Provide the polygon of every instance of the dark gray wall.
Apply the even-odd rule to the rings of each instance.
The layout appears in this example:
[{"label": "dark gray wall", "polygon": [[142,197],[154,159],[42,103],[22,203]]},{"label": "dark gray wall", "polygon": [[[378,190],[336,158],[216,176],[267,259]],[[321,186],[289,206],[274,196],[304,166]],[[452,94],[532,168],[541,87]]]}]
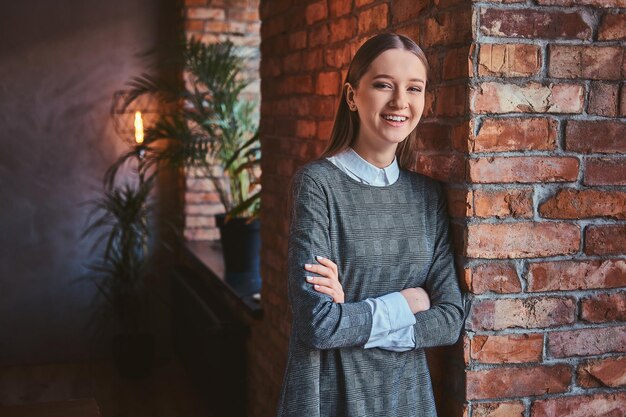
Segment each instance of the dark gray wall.
[{"label": "dark gray wall", "polygon": [[125,147],[113,130],[109,115],[109,108],[113,92],[122,88],[129,78],[144,71],[145,63],[135,55],[174,37],[177,21],[175,0],[23,0],[3,3],[0,15],[0,364],[41,363],[88,359],[108,354],[109,343],[100,336],[93,336],[84,326],[94,289],[92,285],[70,285],[71,281],[85,271],[83,265],[89,260],[88,241],[80,241],[88,209],[80,204],[97,196],[104,171]]}]

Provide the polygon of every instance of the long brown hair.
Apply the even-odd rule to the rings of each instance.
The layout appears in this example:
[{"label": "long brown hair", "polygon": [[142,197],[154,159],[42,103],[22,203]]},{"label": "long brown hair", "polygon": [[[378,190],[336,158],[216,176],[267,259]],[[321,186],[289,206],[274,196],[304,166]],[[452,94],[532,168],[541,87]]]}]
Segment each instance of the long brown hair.
[{"label": "long brown hair", "polygon": [[[412,40],[406,36],[394,33],[383,33],[370,38],[358,49],[351,62],[343,85],[341,97],[335,117],[330,140],[326,148],[319,157],[319,159],[336,154],[340,152],[353,144],[359,134],[359,116],[357,112],[350,111],[346,99],[346,88],[344,84],[348,83],[356,88],[361,78],[367,71],[372,62],[382,53],[390,49],[401,49],[409,51],[416,55],[425,66],[427,79],[430,71],[427,59],[421,48]],[[416,128],[397,146],[396,155],[399,166],[407,170],[411,162],[412,151],[416,137]]]}]

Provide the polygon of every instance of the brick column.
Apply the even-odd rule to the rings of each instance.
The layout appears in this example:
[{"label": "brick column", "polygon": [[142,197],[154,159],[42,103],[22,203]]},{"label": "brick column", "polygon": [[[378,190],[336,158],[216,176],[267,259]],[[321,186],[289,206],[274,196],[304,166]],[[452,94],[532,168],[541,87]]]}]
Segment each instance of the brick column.
[{"label": "brick column", "polygon": [[474,47],[471,55],[473,75],[470,81],[470,127],[467,139],[468,160],[465,218],[466,284],[474,299],[465,337],[467,416],[569,417],[587,415],[624,415],[626,411],[626,325],[626,260],[626,158],[626,133],[624,95],[626,20],[623,0],[541,0],[531,3],[516,1],[474,2]]}]

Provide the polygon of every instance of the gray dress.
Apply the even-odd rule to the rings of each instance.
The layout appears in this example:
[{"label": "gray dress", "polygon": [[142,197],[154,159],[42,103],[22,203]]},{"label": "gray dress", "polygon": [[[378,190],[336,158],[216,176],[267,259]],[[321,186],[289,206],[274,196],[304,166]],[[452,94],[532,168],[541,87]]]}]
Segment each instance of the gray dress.
[{"label": "gray dress", "polygon": [[[292,325],[288,360],[278,407],[278,417],[436,417],[431,383],[423,348],[454,343],[458,338],[463,319],[463,305],[455,271],[454,259],[449,236],[445,197],[438,182],[420,174],[401,169],[398,181],[388,186],[372,186],[355,181],[328,160],[320,159],[302,166],[293,176],[291,190],[291,216],[288,247],[288,273],[289,299],[292,311]],[[372,327],[371,307],[363,300],[407,288],[422,286],[431,298],[431,309],[415,314],[416,349],[405,352],[394,352],[376,348],[364,349]],[[304,269],[304,263],[316,264],[315,255],[324,256],[336,263],[345,295],[345,304],[334,303],[330,297],[315,291],[304,277],[312,274]]]}]

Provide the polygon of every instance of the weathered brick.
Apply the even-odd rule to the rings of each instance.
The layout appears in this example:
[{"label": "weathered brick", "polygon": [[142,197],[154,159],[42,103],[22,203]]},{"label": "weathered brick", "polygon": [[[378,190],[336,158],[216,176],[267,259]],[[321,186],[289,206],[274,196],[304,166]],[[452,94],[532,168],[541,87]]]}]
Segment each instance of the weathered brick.
[{"label": "weathered brick", "polygon": [[591,27],[585,21],[579,12],[546,11],[522,9],[510,9],[480,8],[480,29],[483,34],[489,36],[556,39],[560,38],[589,39],[592,33]]},{"label": "weathered brick", "polygon": [[416,149],[419,151],[450,151],[450,139],[449,126],[447,125],[435,122],[433,123],[425,122],[420,124],[420,129],[417,129],[416,136]]},{"label": "weathered brick", "polygon": [[520,77],[536,75],[541,70],[541,50],[538,45],[522,44],[481,44],[480,47],[478,61],[478,72],[479,76],[493,76]]},{"label": "weathered brick", "polygon": [[217,20],[210,20],[205,22],[204,30],[205,32],[226,33],[230,31],[230,25],[232,22],[223,21]]},{"label": "weathered brick", "polygon": [[515,183],[552,182],[574,181],[578,178],[579,160],[572,157],[529,157],[500,157],[474,158],[469,160],[469,176],[472,182],[477,183]]},{"label": "weathered brick", "polygon": [[537,3],[541,5],[571,6],[581,6],[586,5],[598,7],[626,7],[626,0],[537,0]]},{"label": "weathered brick", "polygon": [[470,152],[470,133],[471,129],[469,120],[463,120],[452,126],[451,135],[451,140],[453,149],[464,154]]},{"label": "weathered brick", "polygon": [[220,8],[195,7],[186,9],[186,14],[188,19],[206,19],[225,20],[225,10]]},{"label": "weathered brick", "polygon": [[457,10],[441,12],[435,16],[427,18],[424,24],[423,36],[421,42],[422,46],[429,47],[436,45],[448,45],[460,43],[466,44],[472,39],[471,24],[471,8],[462,8],[461,10]]},{"label": "weathered brick", "polygon": [[326,48],[325,57],[325,61],[328,66],[335,68],[340,68],[345,65],[349,64],[351,58],[350,45],[343,45],[339,44],[338,46],[330,47]]},{"label": "weathered brick", "polygon": [[331,42],[335,42],[351,38],[356,35],[356,31],[357,23],[356,18],[352,16],[341,18],[331,21],[330,26],[330,38]]},{"label": "weathered brick", "polygon": [[620,417],[626,415],[626,393],[622,392],[616,393],[604,393],[587,396],[572,395],[558,398],[552,398],[535,401],[532,406],[531,413],[532,417],[601,417]]},{"label": "weathered brick", "polygon": [[187,204],[210,203],[219,203],[220,201],[219,194],[215,192],[185,192],[185,201]]},{"label": "weathered brick", "polygon": [[578,78],[593,79],[620,80],[622,72],[623,49],[615,46],[553,45],[549,45],[549,63],[548,74],[550,77],[563,78]]},{"label": "weathered brick", "polygon": [[612,387],[614,388],[626,386],[626,356],[621,356],[602,359],[585,361],[578,366],[577,373],[577,379],[578,385],[585,388],[606,387]]},{"label": "weathered brick", "polygon": [[331,134],[334,123],[332,120],[327,120],[325,121],[321,121],[319,122],[318,131],[318,138],[322,141],[326,141],[330,139]]},{"label": "weathered brick", "polygon": [[307,42],[307,34],[306,30],[302,30],[294,33],[289,34],[289,46],[291,50],[294,50],[306,48]]},{"label": "weathered brick", "polygon": [[186,181],[186,191],[196,191],[203,192],[214,191],[216,190],[213,181],[208,178],[197,178],[187,177],[185,183]]},{"label": "weathered brick", "polygon": [[615,327],[591,328],[548,333],[548,351],[551,356],[557,358],[580,356],[600,355],[613,352],[618,353],[622,353],[626,352],[626,327],[622,326]]},{"label": "weathered brick", "polygon": [[200,32],[204,30],[204,21],[202,20],[196,20],[186,19],[185,22],[185,30],[187,33],[192,32]]},{"label": "weathered brick", "polygon": [[470,322],[471,330],[500,330],[510,328],[544,328],[574,323],[576,319],[576,303],[572,298],[560,297],[532,297],[534,298],[483,300],[473,303]]},{"label": "weathered brick", "polygon": [[330,15],[333,17],[344,16],[352,11],[352,6],[351,2],[347,2],[344,0],[330,0],[329,3]]},{"label": "weathered brick", "polygon": [[626,292],[620,292],[612,294],[601,294],[592,296],[582,300],[581,303],[581,317],[583,321],[598,323],[602,323],[612,321],[626,321]]},{"label": "weathered brick", "polygon": [[[397,32],[396,33],[404,35],[416,41],[416,42],[421,38],[420,34],[421,30],[419,25],[415,25],[411,24],[413,25],[404,26],[395,30]],[[432,82],[432,78],[429,78],[428,82]],[[392,8],[393,6],[396,2],[393,2],[392,4]]]},{"label": "weathered brick", "polygon": [[316,93],[320,95],[337,95],[341,92],[340,80],[340,76],[339,72],[335,71],[329,72],[323,72],[318,75],[316,85]]},{"label": "weathered brick", "polygon": [[468,88],[466,84],[462,83],[463,84],[443,85],[438,87],[436,92],[435,113],[439,116],[448,116],[452,117],[457,116],[464,116],[467,112],[467,104]]},{"label": "weathered brick", "polygon": [[544,218],[567,219],[578,219],[598,217],[608,217],[616,219],[626,219],[626,192],[614,191],[607,191],[592,189],[577,190],[575,189],[561,189],[556,194],[539,205],[539,214]]},{"label": "weathered brick", "polygon": [[513,363],[538,362],[542,360],[543,340],[543,334],[516,334],[514,335],[480,335],[474,336],[471,340],[471,358],[477,362],[498,364],[501,363]]},{"label": "weathered brick", "polygon": [[228,18],[232,20],[252,22],[259,21],[260,17],[258,8],[247,9],[243,9],[229,8],[228,11]]},{"label": "weathered brick", "polygon": [[626,158],[588,158],[585,164],[584,177],[583,181],[585,185],[626,185]]},{"label": "weathered brick", "polygon": [[595,260],[593,261],[571,261],[530,263],[528,277],[528,291],[558,291],[581,290],[601,288],[614,288],[626,286],[626,260]]},{"label": "weathered brick", "polygon": [[603,16],[598,31],[598,40],[626,40],[626,13],[608,13]]},{"label": "weathered brick", "polygon": [[626,225],[590,225],[585,230],[585,243],[584,252],[589,255],[617,255],[626,253]]},{"label": "weathered brick", "polygon": [[316,49],[310,50],[303,51],[301,66],[302,64],[302,70],[307,71],[312,71],[320,68],[324,66],[323,51],[322,49]]},{"label": "weathered brick", "polygon": [[524,417],[525,405],[519,401],[510,401],[510,402],[482,403],[472,404],[472,417]]},{"label": "weathered brick", "polygon": [[416,159],[415,169],[419,172],[432,177],[436,179],[448,182],[461,182],[465,177],[465,166],[466,162],[464,158],[460,156],[448,154],[428,154],[430,155],[419,154]]},{"label": "weathered brick", "polygon": [[532,189],[522,189],[490,190],[476,189],[474,192],[474,212],[477,217],[490,217],[503,218],[507,217],[524,218],[528,218],[533,216]]},{"label": "weathered brick", "polygon": [[471,65],[469,58],[470,51],[468,46],[464,46],[459,48],[452,48],[446,51],[443,61],[443,66],[442,79],[447,80],[469,77]]},{"label": "weathered brick", "polygon": [[472,215],[472,191],[464,188],[447,188],[446,190],[448,213],[451,217],[468,217]]},{"label": "weathered brick", "polygon": [[535,82],[529,82],[524,85],[509,84],[497,82],[485,82],[472,89],[470,101],[472,110],[479,113],[508,113],[513,112],[536,113],[581,113],[583,108],[583,98],[584,90],[581,85],[571,84],[551,84],[545,85]]},{"label": "weathered brick", "polygon": [[324,46],[328,43],[329,35],[328,26],[325,24],[310,29],[308,37],[308,44],[310,48],[318,46]]},{"label": "weathered brick", "polygon": [[619,85],[595,81],[591,83],[591,86],[589,96],[589,102],[587,111],[589,114],[600,115],[610,117],[614,117],[618,115]]},{"label": "weathered brick", "polygon": [[500,367],[493,369],[467,372],[467,399],[471,400],[510,397],[522,397],[532,395],[544,395],[542,394],[564,392],[569,389],[572,372],[568,365],[556,365],[554,366],[519,367]]},{"label": "weathered brick", "polygon": [[185,219],[185,227],[191,228],[206,227],[216,227],[215,217],[213,216],[206,217],[204,216],[187,216]]},{"label": "weathered brick", "polygon": [[475,294],[480,294],[488,292],[503,293],[516,293],[521,292],[521,285],[516,271],[513,265],[506,263],[494,263],[493,262],[479,265],[471,269],[470,278],[470,284],[471,292]]},{"label": "weathered brick", "polygon": [[220,239],[220,233],[218,228],[206,229],[208,228],[186,228],[184,231],[184,236],[186,240],[193,241],[211,241]]},{"label": "weathered brick", "polygon": [[554,150],[556,147],[557,123],[554,119],[548,118],[485,118],[480,126],[478,133],[472,137],[472,151],[477,152],[492,152],[526,150]]},{"label": "weathered brick", "polygon": [[365,10],[360,13],[358,17],[358,32],[360,35],[373,31],[386,29],[388,25],[388,4],[384,3]]},{"label": "weathered brick", "polygon": [[282,64],[282,68],[284,69],[284,73],[280,75],[291,74],[301,72],[302,68],[302,59],[303,51],[296,51],[296,52],[288,54],[284,56]]},{"label": "weathered brick", "polygon": [[566,150],[583,153],[626,153],[626,123],[612,120],[592,121],[583,121],[571,120],[567,122],[565,134],[566,142]]},{"label": "weathered brick", "polygon": [[427,0],[397,0],[392,3],[391,8],[391,12],[393,19],[393,24],[405,22],[416,18],[420,16],[425,8],[430,2]]},{"label": "weathered brick", "polygon": [[322,0],[312,3],[308,4],[306,8],[305,13],[306,22],[309,26],[317,22],[326,19],[328,15],[327,2],[326,0]]},{"label": "weathered brick", "polygon": [[297,120],[296,129],[296,135],[300,138],[308,138],[315,137],[316,133],[316,122],[309,120]]},{"label": "weathered brick", "polygon": [[578,226],[568,223],[549,223],[518,222],[514,223],[492,224],[470,224],[467,228],[467,256],[474,258],[494,258],[498,259],[515,258],[524,258],[550,256],[575,253],[579,251],[580,241],[580,230]]},{"label": "weathered brick", "polygon": [[[263,37],[265,46],[267,48],[272,47],[271,43],[264,40],[269,38],[284,32],[285,30],[285,19],[281,16],[276,16],[271,18],[265,19],[261,28],[261,36]],[[278,39],[282,39],[282,37],[277,37]],[[273,42],[279,42],[278,40]]]}]

